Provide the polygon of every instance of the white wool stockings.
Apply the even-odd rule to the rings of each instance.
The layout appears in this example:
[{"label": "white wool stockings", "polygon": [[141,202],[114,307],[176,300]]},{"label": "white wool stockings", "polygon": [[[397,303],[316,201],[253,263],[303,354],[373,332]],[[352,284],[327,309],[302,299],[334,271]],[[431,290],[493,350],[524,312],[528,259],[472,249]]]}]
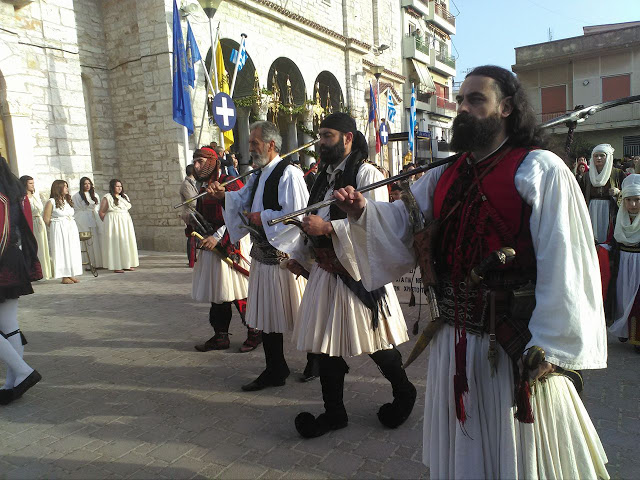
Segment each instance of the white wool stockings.
[{"label": "white wool stockings", "polygon": [[[0,359],[4,362],[7,367],[7,375],[5,385],[1,388],[6,389],[10,389],[22,382],[33,370],[22,358],[24,349],[21,339],[21,335],[18,333],[6,339],[0,335]],[[5,335],[14,331],[19,328],[17,319],[18,299],[11,299],[0,303],[0,329]]]}]

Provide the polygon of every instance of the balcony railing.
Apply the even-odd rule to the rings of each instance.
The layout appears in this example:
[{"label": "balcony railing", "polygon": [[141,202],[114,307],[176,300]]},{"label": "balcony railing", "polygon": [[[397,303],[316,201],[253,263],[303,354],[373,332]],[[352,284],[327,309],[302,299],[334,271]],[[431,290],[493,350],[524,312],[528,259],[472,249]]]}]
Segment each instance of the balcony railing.
[{"label": "balcony railing", "polygon": [[421,102],[425,102],[425,103],[429,102],[433,93],[425,90],[418,90],[416,93],[416,100]]},{"label": "balcony railing", "polygon": [[407,37],[413,37],[415,40],[415,45],[416,49],[427,55],[429,55],[429,45],[425,38],[423,36],[419,35],[414,32],[406,34]]},{"label": "balcony railing", "polygon": [[436,2],[435,5],[435,13],[441,17],[446,21],[455,27],[455,17],[447,10],[445,5]]},{"label": "balcony railing", "polygon": [[456,103],[442,97],[437,97],[437,106],[444,109],[456,111],[457,107]]},{"label": "balcony railing", "polygon": [[440,52],[439,51],[436,55],[436,60],[445,64],[449,66],[450,67],[455,69],[456,63],[456,61],[454,57],[452,57]]}]

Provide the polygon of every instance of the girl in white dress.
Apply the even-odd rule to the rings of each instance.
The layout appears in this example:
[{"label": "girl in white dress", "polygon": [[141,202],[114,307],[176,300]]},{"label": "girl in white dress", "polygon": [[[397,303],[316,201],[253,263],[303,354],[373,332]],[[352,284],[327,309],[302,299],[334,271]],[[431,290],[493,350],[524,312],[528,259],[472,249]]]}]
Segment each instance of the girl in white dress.
[{"label": "girl in white dress", "polygon": [[112,179],[109,184],[109,193],[104,196],[100,204],[99,215],[104,223],[102,229],[102,249],[103,265],[116,273],[122,273],[126,270],[133,271],[139,264],[137,245],[133,223],[128,210],[132,207],[129,198],[123,191],[122,183],[116,179]]},{"label": "girl in white dress", "polygon": [[44,208],[41,200],[35,193],[34,179],[30,176],[25,175],[19,178],[26,189],[32,212],[33,232],[37,242],[38,248],[37,256],[42,268],[43,279],[47,280],[52,278],[52,267],[49,249],[47,230],[46,226],[42,217]]},{"label": "girl in white dress", "polygon": [[100,196],[95,192],[93,182],[87,177],[82,177],[80,181],[80,191],[74,195],[72,199],[75,212],[75,221],[80,232],[91,232],[91,239],[87,243],[87,249],[92,265],[97,268],[102,268],[103,264],[101,246],[101,231],[102,223],[99,218],[98,212],[100,203]]},{"label": "girl in white dress", "polygon": [[610,332],[618,337],[621,341],[633,344],[636,352],[640,353],[640,303],[638,292],[640,284],[640,174],[631,174],[622,181],[622,203],[618,212],[614,233],[614,241],[612,247],[613,265],[611,283],[608,295],[614,322],[609,328]]},{"label": "girl in white dress", "polygon": [[49,227],[49,237],[50,253],[53,264],[53,278],[62,278],[62,284],[78,283],[80,281],[74,276],[82,274],[82,262],[81,249],[78,229],[74,220],[74,214],[73,203],[70,195],[67,182],[63,180],[54,180],[51,189],[51,197],[45,205],[43,217],[44,221]]}]

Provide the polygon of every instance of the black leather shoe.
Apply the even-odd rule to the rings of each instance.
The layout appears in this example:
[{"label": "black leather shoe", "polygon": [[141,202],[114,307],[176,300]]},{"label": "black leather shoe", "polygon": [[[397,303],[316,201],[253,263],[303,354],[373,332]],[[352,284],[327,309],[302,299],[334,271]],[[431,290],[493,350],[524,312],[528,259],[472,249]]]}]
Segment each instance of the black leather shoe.
[{"label": "black leather shoe", "polygon": [[12,389],[13,395],[13,400],[20,398],[26,391],[32,387],[42,379],[42,377],[35,369],[28,377],[19,384]]},{"label": "black leather shoe", "polygon": [[319,375],[304,373],[299,376],[298,381],[304,383],[312,381],[320,377],[319,376]]},{"label": "black leather shoe", "polygon": [[416,400],[417,392],[414,385],[410,383],[409,384],[407,391],[401,395],[397,396],[392,403],[385,404],[379,409],[378,414],[379,421],[385,426],[389,428],[396,428],[406,421],[410,415],[413,409]]},{"label": "black leather shoe", "polygon": [[268,387],[273,387],[282,386],[286,384],[286,378],[276,379],[273,378],[264,371],[257,379],[253,381],[248,384],[242,386],[241,389],[248,392],[261,390]]},{"label": "black leather shoe", "polygon": [[207,352],[213,350],[221,350],[228,349],[230,346],[229,333],[217,333],[203,344],[199,344],[194,347],[197,351],[203,352]]},{"label": "black leather shoe", "polygon": [[348,417],[345,415],[330,416],[326,413],[322,413],[318,417],[314,417],[310,412],[301,412],[295,419],[295,427],[299,434],[304,438],[316,438],[325,434],[331,431],[341,429],[347,427],[348,423]]},{"label": "black leather shoe", "polygon": [[14,398],[13,395],[13,390],[11,389],[0,389],[0,405],[6,405],[12,402]]}]

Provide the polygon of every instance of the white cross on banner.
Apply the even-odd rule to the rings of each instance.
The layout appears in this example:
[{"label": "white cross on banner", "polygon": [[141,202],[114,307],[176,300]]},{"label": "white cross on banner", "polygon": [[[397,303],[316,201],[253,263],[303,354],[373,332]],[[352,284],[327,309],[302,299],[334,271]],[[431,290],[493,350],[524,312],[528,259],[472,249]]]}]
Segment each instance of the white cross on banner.
[{"label": "white cross on banner", "polygon": [[235,105],[230,96],[220,91],[213,99],[213,105],[214,119],[219,128],[223,131],[231,130],[235,126],[236,120],[236,110]]},{"label": "white cross on banner", "polygon": [[381,144],[385,146],[388,142],[388,137],[389,135],[387,127],[385,123],[383,123],[380,128],[380,134]]}]

